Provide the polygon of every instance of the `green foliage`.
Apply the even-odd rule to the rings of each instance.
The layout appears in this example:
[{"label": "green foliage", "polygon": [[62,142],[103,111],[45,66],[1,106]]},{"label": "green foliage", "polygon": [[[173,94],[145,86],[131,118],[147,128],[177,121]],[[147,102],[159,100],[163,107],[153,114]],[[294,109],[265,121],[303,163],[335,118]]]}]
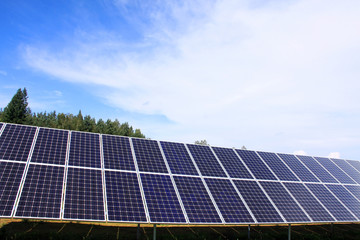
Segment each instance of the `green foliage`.
[{"label": "green foliage", "polygon": [[10,102],[9,103],[5,108],[3,114],[2,112],[1,117],[2,121],[6,122],[22,124],[26,124],[31,113],[29,107],[28,109],[28,104],[27,100],[28,98],[26,88],[22,89],[24,90],[18,89],[17,91]]},{"label": "green foliage", "polygon": [[205,139],[203,140],[197,140],[196,139],[195,144],[200,145],[208,146],[209,145]]},{"label": "green foliage", "polygon": [[31,114],[31,110],[28,106],[27,98],[28,98],[26,89],[24,88],[23,90],[19,89],[3,112],[0,108],[0,121],[5,122],[32,125],[42,127],[56,128],[63,129],[80,131],[93,132],[107,134],[126,136],[132,137],[145,138],[145,136],[141,133],[140,129],[135,129],[126,122],[121,124],[117,119],[113,121],[109,119],[105,122],[101,118],[97,121],[89,115],[83,116],[81,110],[76,116],[72,114],[57,113],[54,111],[49,113],[45,112],[35,113]]}]

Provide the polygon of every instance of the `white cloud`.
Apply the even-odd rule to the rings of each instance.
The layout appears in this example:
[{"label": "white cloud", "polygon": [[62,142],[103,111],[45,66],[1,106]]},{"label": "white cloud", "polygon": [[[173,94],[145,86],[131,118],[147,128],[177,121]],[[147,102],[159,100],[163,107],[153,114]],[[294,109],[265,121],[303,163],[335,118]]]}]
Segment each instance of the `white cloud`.
[{"label": "white cloud", "polygon": [[7,72],[2,70],[0,70],[0,75],[7,76]]},{"label": "white cloud", "polygon": [[297,150],[293,152],[293,154],[298,155],[307,155],[307,153],[303,150]]},{"label": "white cloud", "polygon": [[[283,3],[273,2],[255,7],[248,1],[217,1],[211,6],[201,2],[206,10],[193,19],[184,7],[172,6],[178,22],[182,21],[181,35],[160,19],[157,24],[165,29],[151,28],[147,33],[154,31],[151,38],[154,48],[148,49],[145,42],[129,46],[132,51],[126,51],[121,42],[110,34],[101,42],[78,44],[65,48],[60,52],[29,45],[24,48],[24,58],[31,67],[70,82],[108,86],[110,91],[104,97],[109,103],[127,110],[153,114],[163,114],[178,124],[159,130],[157,137],[189,142],[205,138],[212,144],[241,147],[245,145],[251,148],[262,148],[270,150],[291,151],[300,147],[304,149],[326,149],[342,143],[341,138],[355,138],[356,145],[360,144],[360,136],[353,132],[360,132],[358,125],[347,125],[341,114],[345,113],[360,120],[358,103],[360,99],[358,94],[360,70],[356,64],[360,61],[360,16],[358,12],[360,1],[319,1],[302,0]],[[325,139],[336,139],[329,145],[324,144]],[[167,40],[163,41],[164,34]]]},{"label": "white cloud", "polygon": [[329,153],[328,157],[331,158],[341,159],[340,158],[340,153],[338,152],[333,152]]}]

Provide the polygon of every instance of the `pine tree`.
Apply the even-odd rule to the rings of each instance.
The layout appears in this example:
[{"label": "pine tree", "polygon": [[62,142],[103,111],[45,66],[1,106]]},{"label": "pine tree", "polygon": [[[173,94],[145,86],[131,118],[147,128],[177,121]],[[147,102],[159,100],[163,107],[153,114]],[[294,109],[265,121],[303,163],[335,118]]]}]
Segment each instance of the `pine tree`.
[{"label": "pine tree", "polygon": [[28,98],[26,89],[25,87],[22,91],[20,87],[13,97],[11,101],[9,103],[5,108],[2,116],[2,120],[5,122],[16,123],[20,124],[22,123],[26,123],[27,118],[31,113],[30,109],[28,106]]}]

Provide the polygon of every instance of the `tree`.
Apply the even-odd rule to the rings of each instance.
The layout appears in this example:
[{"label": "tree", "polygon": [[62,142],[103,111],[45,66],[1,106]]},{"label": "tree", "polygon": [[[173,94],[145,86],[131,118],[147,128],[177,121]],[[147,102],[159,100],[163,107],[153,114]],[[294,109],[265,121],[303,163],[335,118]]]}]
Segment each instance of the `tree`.
[{"label": "tree", "polygon": [[247,150],[247,148],[243,145],[241,149],[242,150]]},{"label": "tree", "polygon": [[28,106],[28,101],[27,91],[25,87],[22,91],[20,87],[12,99],[7,106],[6,106],[2,115],[2,119],[4,122],[17,123],[19,124],[26,123],[27,119],[30,118],[31,112],[30,108]]},{"label": "tree", "polygon": [[200,145],[208,146],[209,145],[205,139],[203,140],[199,140],[195,141],[195,144]]}]

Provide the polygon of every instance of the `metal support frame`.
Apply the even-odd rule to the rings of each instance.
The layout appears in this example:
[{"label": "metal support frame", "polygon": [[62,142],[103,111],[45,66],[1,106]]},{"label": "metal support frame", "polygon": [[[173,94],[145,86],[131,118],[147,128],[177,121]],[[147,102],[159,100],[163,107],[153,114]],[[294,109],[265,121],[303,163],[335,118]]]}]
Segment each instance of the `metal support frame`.
[{"label": "metal support frame", "polygon": [[288,240],[291,240],[291,224],[289,224],[288,227]]},{"label": "metal support frame", "polygon": [[153,240],[156,240],[156,224],[154,224],[153,227]]},{"label": "metal support frame", "polygon": [[249,223],[247,230],[248,228],[248,240],[250,240],[251,234],[250,236],[251,228],[250,230],[250,225]]}]

